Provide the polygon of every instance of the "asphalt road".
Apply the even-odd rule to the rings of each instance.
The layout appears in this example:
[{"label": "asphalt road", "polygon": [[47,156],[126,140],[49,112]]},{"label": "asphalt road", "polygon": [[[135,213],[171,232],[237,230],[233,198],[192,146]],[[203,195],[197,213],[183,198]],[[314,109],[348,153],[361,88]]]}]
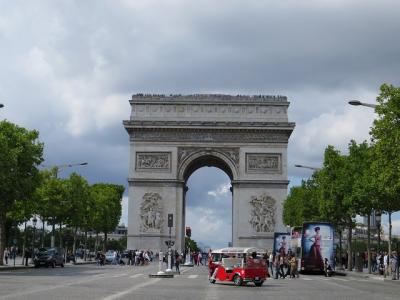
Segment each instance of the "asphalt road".
[{"label": "asphalt road", "polygon": [[400,299],[400,283],[378,281],[370,278],[342,277],[335,277],[327,278],[315,275],[300,275],[300,279],[268,279],[261,288],[252,285],[237,287],[227,283],[210,284],[207,279],[207,271],[205,267],[182,268],[182,273],[170,279],[149,278],[148,274],[157,272],[157,266],[153,265],[141,267],[115,266],[98,267],[94,265],[73,265],[62,268],[55,268],[29,269],[0,272],[0,299],[28,299],[32,300],[61,299],[101,299],[105,300],[120,299],[138,299],[142,300],[167,299],[187,299],[191,300],[204,299],[250,300],[255,299],[303,299],[307,300],[320,299],[326,300],[333,299],[360,299],[367,300]]}]

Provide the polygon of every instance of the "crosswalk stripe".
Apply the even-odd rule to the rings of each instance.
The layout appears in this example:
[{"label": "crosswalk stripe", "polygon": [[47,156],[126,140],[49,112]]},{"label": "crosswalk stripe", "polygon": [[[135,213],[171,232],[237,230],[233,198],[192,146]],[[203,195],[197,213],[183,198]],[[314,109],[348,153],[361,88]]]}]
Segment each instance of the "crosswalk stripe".
[{"label": "crosswalk stripe", "polygon": [[140,274],[136,274],[129,277],[132,278],[136,278],[144,275],[142,273],[138,273]]},{"label": "crosswalk stripe", "polygon": [[198,275],[189,275],[188,278],[190,279],[194,279],[198,277]]}]

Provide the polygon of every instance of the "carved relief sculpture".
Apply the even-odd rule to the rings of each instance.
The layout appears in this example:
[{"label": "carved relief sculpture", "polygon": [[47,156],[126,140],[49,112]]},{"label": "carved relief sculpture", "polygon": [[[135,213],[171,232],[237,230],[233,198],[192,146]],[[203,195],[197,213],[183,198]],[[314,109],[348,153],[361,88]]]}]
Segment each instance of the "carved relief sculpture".
[{"label": "carved relief sculpture", "polygon": [[276,200],[264,193],[260,196],[256,197],[256,196],[251,197],[250,205],[252,209],[250,215],[250,219],[249,221],[252,226],[253,230],[258,233],[270,232],[274,232],[275,222],[275,201]]},{"label": "carved relief sculpture", "polygon": [[162,211],[162,205],[161,201],[162,197],[157,193],[146,193],[143,197],[143,201],[140,206],[140,216],[141,220],[140,229],[141,232],[157,232],[159,233],[162,227],[163,222]]},{"label": "carved relief sculpture", "polygon": [[136,155],[136,170],[152,170],[169,171],[170,169],[170,152],[159,152],[155,153],[137,152]]},{"label": "carved relief sculpture", "polygon": [[251,154],[247,153],[246,156],[246,171],[249,173],[277,173],[281,172],[281,154],[269,154],[265,153],[255,154],[256,153]]}]

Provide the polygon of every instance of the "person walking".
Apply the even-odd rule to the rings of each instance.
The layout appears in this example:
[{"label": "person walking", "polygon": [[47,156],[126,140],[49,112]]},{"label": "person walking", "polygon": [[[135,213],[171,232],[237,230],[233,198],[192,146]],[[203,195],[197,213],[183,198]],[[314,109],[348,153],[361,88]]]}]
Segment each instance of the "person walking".
[{"label": "person walking", "polygon": [[4,254],[5,263],[8,265],[8,261],[10,254],[10,252],[7,247],[6,249],[5,247]]},{"label": "person walking", "polygon": [[175,265],[176,271],[179,275],[180,273],[180,268],[179,268],[181,261],[181,257],[179,254],[175,256]]},{"label": "person walking", "polygon": [[389,263],[389,258],[387,252],[384,252],[383,261],[384,267],[383,265],[384,269],[384,277],[385,279],[388,274],[389,268],[388,269]]},{"label": "person walking", "polygon": [[269,269],[271,270],[271,274],[272,278],[274,276],[274,272],[273,268],[274,258],[272,250],[269,255]]},{"label": "person walking", "polygon": [[292,255],[291,259],[290,257],[290,278],[299,278],[299,275],[297,263],[297,259],[295,255]]},{"label": "person walking", "polygon": [[391,255],[390,261],[391,267],[392,280],[397,280],[397,268],[398,264],[397,255],[396,251],[393,251]]}]

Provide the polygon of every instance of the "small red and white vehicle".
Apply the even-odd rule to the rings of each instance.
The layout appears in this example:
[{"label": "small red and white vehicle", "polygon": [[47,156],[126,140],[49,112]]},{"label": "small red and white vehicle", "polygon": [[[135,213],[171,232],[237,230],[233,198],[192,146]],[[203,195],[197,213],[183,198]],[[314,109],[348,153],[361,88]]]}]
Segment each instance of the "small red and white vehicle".
[{"label": "small red and white vehicle", "polygon": [[209,258],[209,265],[210,275],[209,279],[211,283],[215,283],[217,281],[230,281],[239,286],[252,281],[257,286],[261,286],[268,276],[268,271],[266,261],[262,255],[266,253],[255,248],[233,247],[229,247],[212,251],[211,255]]}]

